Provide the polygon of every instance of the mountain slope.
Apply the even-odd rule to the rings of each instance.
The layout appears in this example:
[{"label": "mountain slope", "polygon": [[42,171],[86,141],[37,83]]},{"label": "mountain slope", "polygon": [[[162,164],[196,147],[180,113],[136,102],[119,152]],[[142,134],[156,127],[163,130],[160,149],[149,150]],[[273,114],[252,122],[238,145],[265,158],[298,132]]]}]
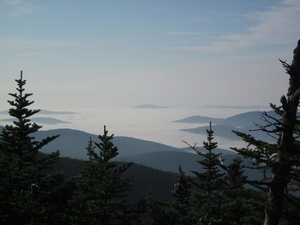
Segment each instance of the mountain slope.
[{"label": "mountain slope", "polygon": [[[191,171],[203,172],[204,171],[201,165],[196,162],[204,158],[195,153],[179,152],[154,152],[140,155],[124,157],[120,157],[119,160],[127,162],[132,162],[150,167],[167,172],[178,173],[178,167],[181,166],[184,172],[188,175],[194,175]],[[255,180],[262,176],[259,171],[250,169],[248,168],[244,168],[245,175],[251,180]],[[225,165],[229,165],[236,156],[236,154],[225,154],[223,153],[220,157]],[[249,166],[249,162],[245,158],[244,163]],[[219,150],[214,153],[220,152]]]},{"label": "mountain slope", "polygon": [[[203,159],[198,154],[189,152],[173,152],[170,151],[166,152],[155,152],[138,155],[123,157],[121,157],[117,160],[128,162],[132,162],[165,171],[176,173],[178,172],[178,167],[181,166],[183,170],[187,172],[187,174],[191,174],[190,172],[191,170],[200,171],[202,170],[197,161]],[[225,160],[225,163],[230,163],[232,159],[237,155],[233,154],[229,154],[227,155],[222,155],[221,158]]]},{"label": "mountain slope", "polygon": [[[133,164],[122,176],[127,177],[133,180],[133,185],[130,191],[128,191],[127,196],[129,203],[136,203],[144,198],[151,192],[152,196],[156,198],[171,198],[171,191],[173,188],[177,178],[177,176],[175,173],[167,172],[162,171],[145,166],[137,164]],[[65,171],[67,177],[72,177],[78,175],[79,171],[83,168],[84,162],[83,160],[72,159],[70,158],[62,157],[54,166],[54,170],[61,170]]]},{"label": "mountain slope", "polygon": [[[41,131],[34,134],[34,135],[38,141],[49,136],[58,135],[61,136],[51,142],[42,149],[43,152],[48,153],[52,152],[56,150],[60,150],[61,156],[70,157],[80,159],[87,159],[86,152],[86,148],[91,137],[93,141],[99,142],[98,135],[90,134],[82,131],[70,129],[53,129],[55,130]],[[139,154],[147,153],[157,151],[182,151],[181,149],[161,144],[155,142],[147,141],[129,137],[114,137],[113,142],[119,149],[119,155],[116,157],[129,156]]]}]

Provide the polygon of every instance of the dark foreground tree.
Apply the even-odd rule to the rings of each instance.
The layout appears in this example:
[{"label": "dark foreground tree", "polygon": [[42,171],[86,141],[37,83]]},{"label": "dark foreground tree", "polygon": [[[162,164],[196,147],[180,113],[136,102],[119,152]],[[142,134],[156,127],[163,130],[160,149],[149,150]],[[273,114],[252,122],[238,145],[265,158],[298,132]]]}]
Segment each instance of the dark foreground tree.
[{"label": "dark foreground tree", "polygon": [[33,134],[42,127],[30,121],[30,118],[41,110],[32,110],[27,108],[34,102],[27,99],[33,94],[24,93],[24,87],[26,83],[22,76],[22,71],[20,79],[16,80],[18,86],[16,94],[8,94],[15,99],[7,102],[13,107],[9,110],[9,115],[14,118],[13,125],[6,125],[3,129],[0,135],[0,175],[1,179],[0,184],[0,224],[51,224],[56,223],[59,216],[57,211],[60,206],[56,201],[61,201],[57,198],[61,183],[64,181],[64,176],[59,173],[49,173],[49,168],[59,159],[59,152],[57,151],[47,155],[40,154],[41,148],[59,136],[49,137],[40,141],[35,140]]},{"label": "dark foreground tree", "polygon": [[[83,224],[112,225],[122,224],[123,225],[130,224],[136,218],[136,214],[131,206],[130,208],[124,199],[126,192],[132,187],[132,179],[121,177],[122,174],[130,167],[132,163],[124,163],[120,164],[112,160],[118,155],[118,149],[112,144],[113,135],[108,135],[108,132],[104,126],[104,134],[99,136],[100,142],[98,143],[90,140],[87,149],[87,154],[89,158],[80,174],[76,179],[77,190],[69,202],[69,207],[70,209],[68,215],[70,224],[79,225]],[[96,147],[100,152],[94,152]]]},{"label": "dark foreground tree", "polygon": [[226,168],[227,172],[225,176],[224,197],[226,200],[224,204],[222,204],[222,213],[223,225],[260,225],[262,224],[264,207],[262,193],[250,188],[246,188],[247,182],[247,177],[244,173],[244,165],[242,160],[238,155]]},{"label": "dark foreground tree", "polygon": [[157,199],[153,197],[150,192],[146,199],[146,203],[147,209],[146,208],[147,215],[145,224],[158,225],[164,224],[165,225],[177,225],[178,220],[176,219],[182,214],[178,214],[174,208],[174,205],[172,204],[172,200],[168,199]]},{"label": "dark foreground tree", "polygon": [[192,189],[191,178],[187,176],[180,166],[179,166],[178,170],[177,181],[174,185],[174,188],[172,192],[174,199],[172,202],[172,206],[174,209],[175,215],[172,217],[176,219],[174,224],[192,224],[196,222],[197,220],[194,215],[195,215],[193,207],[191,203],[192,193]]},{"label": "dark foreground tree", "polygon": [[222,153],[215,153],[214,151],[217,147],[218,143],[213,141],[214,137],[212,127],[210,122],[209,129],[206,130],[207,134],[207,141],[202,142],[205,152],[199,151],[196,146],[192,146],[188,144],[202,159],[197,161],[201,166],[204,171],[203,172],[195,171],[191,171],[195,176],[193,183],[195,188],[199,190],[195,195],[194,201],[194,207],[196,207],[198,211],[197,217],[200,218],[203,224],[222,224],[221,213],[221,207],[223,199],[223,193],[224,177],[225,173],[221,172],[221,166],[223,165],[223,161],[220,157]]},{"label": "dark foreground tree", "polygon": [[207,131],[207,140],[203,145],[206,152],[198,151],[195,146],[188,145],[197,152],[197,154],[203,159],[196,161],[202,166],[203,172],[191,171],[196,175],[193,181],[195,187],[190,195],[189,210],[189,218],[197,218],[190,224],[205,225],[212,225],[216,224],[229,225],[247,225],[260,224],[263,219],[263,199],[261,193],[249,188],[246,188],[247,181],[247,176],[244,175],[244,167],[243,162],[240,157],[236,157],[232,162],[226,165],[223,162],[221,153],[214,153],[214,150],[217,146],[217,142],[213,142],[213,132],[211,125]]},{"label": "dark foreground tree", "polygon": [[182,169],[179,165],[178,171],[177,180],[174,185],[174,189],[172,191],[173,199],[155,199],[153,196],[149,195],[146,199],[147,213],[151,222],[145,224],[159,225],[162,224],[168,225],[172,225],[195,224],[200,219],[195,215],[197,215],[194,211],[195,208],[193,207],[191,197],[192,199],[192,191],[191,178],[185,175],[184,171]]},{"label": "dark foreground tree", "polygon": [[250,159],[255,169],[259,169],[263,171],[264,177],[260,180],[250,182],[265,191],[267,194],[267,201],[265,213],[264,225],[277,225],[282,221],[292,221],[291,214],[286,206],[290,205],[294,212],[300,210],[299,198],[291,193],[291,188],[299,187],[300,182],[299,175],[300,158],[299,129],[300,120],[297,115],[300,95],[300,39],[297,46],[294,51],[294,57],[291,65],[285,62],[280,60],[287,73],[290,77],[289,87],[287,96],[281,96],[281,107],[270,104],[278,116],[274,117],[266,113],[263,114],[263,118],[267,123],[259,126],[259,129],[277,138],[277,143],[272,144],[253,138],[251,135],[238,132],[234,132],[244,139],[248,144],[247,148],[235,149],[239,154]]}]

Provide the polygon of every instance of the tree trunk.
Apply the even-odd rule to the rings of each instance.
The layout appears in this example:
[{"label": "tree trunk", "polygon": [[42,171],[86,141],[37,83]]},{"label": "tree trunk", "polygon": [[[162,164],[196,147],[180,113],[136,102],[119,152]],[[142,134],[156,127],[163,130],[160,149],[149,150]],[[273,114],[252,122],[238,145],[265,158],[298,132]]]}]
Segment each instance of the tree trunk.
[{"label": "tree trunk", "polygon": [[294,51],[294,55],[293,60],[291,65],[289,65],[285,62],[281,61],[287,72],[290,76],[289,91],[288,89],[287,99],[284,95],[281,99],[282,107],[284,111],[282,119],[282,129],[281,136],[278,141],[277,159],[275,163],[272,164],[272,178],[271,183],[269,187],[268,194],[268,200],[265,215],[264,225],[278,225],[280,221],[282,214],[282,209],[284,194],[285,191],[289,182],[289,175],[292,165],[292,160],[295,156],[297,150],[294,139],[293,135],[296,122],[297,110],[299,104],[300,88],[300,39],[297,46]]},{"label": "tree trunk", "polygon": [[278,170],[272,172],[272,183],[270,187],[269,186],[268,199],[265,215],[265,218],[264,225],[278,225],[281,217],[282,208],[284,193],[286,189],[288,181],[287,180],[289,174],[290,168],[289,163],[285,164],[286,163],[279,159],[278,164]]}]

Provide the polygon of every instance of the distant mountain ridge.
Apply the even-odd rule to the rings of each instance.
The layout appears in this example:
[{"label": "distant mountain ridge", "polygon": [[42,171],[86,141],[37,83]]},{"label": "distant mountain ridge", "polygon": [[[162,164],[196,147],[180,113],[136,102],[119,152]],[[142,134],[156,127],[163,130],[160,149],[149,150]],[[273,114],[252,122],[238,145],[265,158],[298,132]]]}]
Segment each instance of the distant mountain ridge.
[{"label": "distant mountain ridge", "polygon": [[[195,123],[204,124],[207,126],[202,126],[195,128],[181,129],[181,131],[191,132],[192,133],[205,135],[206,131],[209,127],[208,126],[209,122],[214,123],[212,128],[214,132],[215,136],[223,137],[228,139],[235,140],[240,140],[240,138],[233,133],[232,130],[248,133],[250,132],[251,135],[258,139],[263,140],[270,142],[274,142],[276,140],[265,133],[261,131],[254,131],[258,129],[257,124],[262,126],[268,123],[262,119],[262,111],[252,111],[248,112],[239,114],[225,118],[218,118],[198,116],[193,116],[178,120],[172,122],[185,123]],[[280,118],[274,111],[268,111],[267,114],[275,118]]]},{"label": "distant mountain ridge", "polygon": [[[207,123],[211,122],[219,125],[229,125],[239,127],[243,127],[251,125],[253,125],[254,120],[256,123],[260,123],[264,122],[260,120],[260,119],[262,115],[263,111],[249,111],[251,112],[247,112],[238,114],[225,118],[216,118],[210,117],[196,116],[186,117],[186,118],[174,121],[174,122],[185,123]],[[275,118],[278,118],[278,115],[273,111],[267,111],[267,114]]]},{"label": "distant mountain ridge", "polygon": [[[115,136],[112,141],[119,151],[119,155],[114,160],[121,161],[132,162],[164,171],[176,173],[178,172],[178,166],[180,165],[188,172],[191,168],[196,169],[197,165],[196,161],[198,157],[192,149],[188,148],[177,148],[155,142],[138,139],[130,137]],[[54,129],[56,130],[40,131],[35,134],[36,139],[40,140],[49,136],[57,135],[61,135],[60,137],[51,142],[41,150],[45,153],[49,153],[59,149],[62,157],[68,157],[85,160],[87,159],[86,150],[90,138],[94,141],[99,142],[98,135],[87,133],[79,130],[67,129]],[[222,153],[226,157],[232,158],[237,154],[232,151],[216,148],[215,153]],[[198,150],[203,152],[203,147],[198,148]]]},{"label": "distant mountain ridge", "polygon": [[262,109],[266,108],[266,106],[256,105],[249,106],[245,106],[229,105],[205,105],[202,107],[206,108],[210,108],[225,109],[247,109],[249,110],[254,109],[258,110],[256,109]]},{"label": "distant mountain ridge", "polygon": [[162,106],[150,104],[146,104],[144,105],[140,105],[133,107],[136,108],[140,108],[151,109],[166,108],[170,108],[167,106]]},{"label": "distant mountain ridge", "polygon": [[[36,132],[34,135],[37,140],[40,140],[49,136],[60,135],[60,137],[51,142],[43,148],[43,152],[48,153],[56,150],[60,150],[62,156],[66,157],[70,157],[80,159],[87,159],[86,152],[86,148],[91,137],[92,141],[99,142],[98,135],[87,133],[79,130],[69,129],[52,129],[54,130],[40,131]],[[158,151],[184,151],[183,149],[177,148],[162,144],[150,141],[143,140],[130,137],[115,136],[113,140],[114,145],[118,147],[119,151],[119,155],[117,157],[129,156],[147,153]]]}]

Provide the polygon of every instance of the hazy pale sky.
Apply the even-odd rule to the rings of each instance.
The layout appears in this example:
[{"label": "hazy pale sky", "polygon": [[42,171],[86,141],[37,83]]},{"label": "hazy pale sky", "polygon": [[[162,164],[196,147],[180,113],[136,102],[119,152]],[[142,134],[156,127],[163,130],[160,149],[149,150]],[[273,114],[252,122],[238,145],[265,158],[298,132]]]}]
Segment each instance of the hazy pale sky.
[{"label": "hazy pale sky", "polygon": [[267,105],[271,102],[278,103],[280,96],[287,93],[288,77],[277,58],[291,62],[292,52],[300,36],[299,22],[300,18],[300,0],[253,0],[249,1],[231,0],[113,0],[1,0],[0,5],[0,72],[1,76],[0,91],[0,110],[8,109],[8,93],[15,92],[16,84],[14,79],[18,78],[21,70],[27,82],[26,91],[34,94],[32,98],[38,108],[67,110],[78,107],[101,107],[105,106],[128,107],[144,104],[151,104],[184,107],[210,105],[248,106],[257,105]]}]

